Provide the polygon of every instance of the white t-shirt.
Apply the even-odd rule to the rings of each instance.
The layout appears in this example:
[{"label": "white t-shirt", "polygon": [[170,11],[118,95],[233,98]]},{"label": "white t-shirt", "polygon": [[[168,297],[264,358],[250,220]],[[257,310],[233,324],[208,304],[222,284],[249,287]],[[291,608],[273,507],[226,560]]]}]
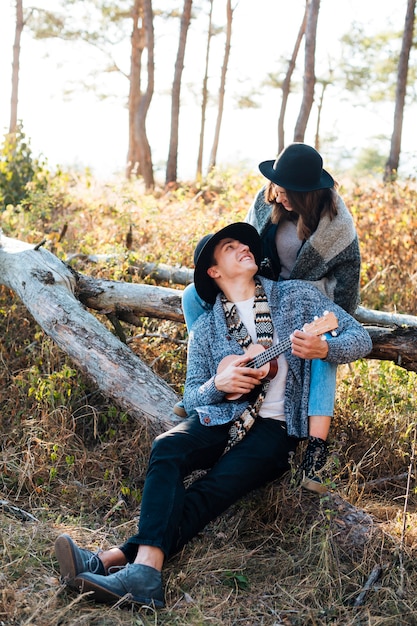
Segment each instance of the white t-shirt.
[{"label": "white t-shirt", "polygon": [[[284,353],[278,356],[278,370],[276,376],[270,381],[267,393],[261,407],[259,414],[260,417],[276,419],[285,421],[284,407],[286,376],[287,378],[288,366]],[[249,333],[254,343],[257,343],[257,339],[253,308],[254,302],[254,296],[248,300],[235,303],[239,316]],[[273,345],[278,344],[278,338],[274,329]]]}]

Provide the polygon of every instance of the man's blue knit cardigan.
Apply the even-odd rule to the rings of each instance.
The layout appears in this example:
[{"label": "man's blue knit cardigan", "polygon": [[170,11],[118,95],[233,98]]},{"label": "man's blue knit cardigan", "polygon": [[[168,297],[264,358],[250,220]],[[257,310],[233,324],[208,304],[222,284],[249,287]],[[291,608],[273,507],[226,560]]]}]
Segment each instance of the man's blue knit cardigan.
[{"label": "man's blue knit cardigan", "polygon": [[[225,394],[215,388],[214,379],[218,365],[222,358],[230,354],[243,354],[242,348],[230,335],[226,323],[222,305],[218,296],[212,311],[205,313],[198,318],[190,331],[188,350],[187,375],[184,394],[184,405],[188,414],[196,409],[202,424],[213,426],[232,422],[247,406],[249,402],[245,399],[230,402],[225,400]],[[260,277],[269,303],[273,324],[279,340],[287,339],[293,331],[313,321],[315,316],[322,316],[325,311],[333,311],[338,319],[337,335],[328,339],[329,352],[326,360],[338,364],[350,362],[365,356],[373,348],[369,333],[343,309],[326,297],[315,287],[304,281],[292,280],[277,282]],[[288,373],[285,394],[285,413],[288,435],[298,438],[308,437],[308,403],[311,360],[301,359],[292,355],[288,349],[285,353],[288,363]]]}]

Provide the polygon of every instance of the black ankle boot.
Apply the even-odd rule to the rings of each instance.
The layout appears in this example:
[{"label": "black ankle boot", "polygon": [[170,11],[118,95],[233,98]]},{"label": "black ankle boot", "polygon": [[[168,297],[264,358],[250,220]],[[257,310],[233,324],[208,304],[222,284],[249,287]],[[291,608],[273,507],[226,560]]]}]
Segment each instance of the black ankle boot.
[{"label": "black ankle boot", "polygon": [[317,473],[322,469],[326,462],[328,453],[327,450],[327,442],[320,438],[309,436],[306,450],[298,471],[299,478],[302,486],[309,490],[321,493],[325,492],[327,489],[322,483]]}]

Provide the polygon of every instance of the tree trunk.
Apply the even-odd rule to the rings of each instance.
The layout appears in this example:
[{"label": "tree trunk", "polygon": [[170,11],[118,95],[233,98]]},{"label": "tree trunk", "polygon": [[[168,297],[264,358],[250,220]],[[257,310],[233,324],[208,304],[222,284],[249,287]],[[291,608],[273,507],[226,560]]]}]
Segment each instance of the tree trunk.
[{"label": "tree trunk", "polygon": [[133,174],[137,175],[141,174],[140,165],[140,150],[137,142],[138,138],[138,133],[135,127],[136,117],[136,113],[140,106],[141,94],[141,65],[142,55],[145,45],[145,35],[143,25],[143,0],[135,0],[132,9],[132,18],[133,24],[131,38],[131,58],[129,82],[128,110],[129,112],[129,128],[128,130],[129,140],[126,171],[126,178],[130,179]]},{"label": "tree trunk", "polygon": [[322,80],[320,81],[321,89],[321,93],[319,98],[318,107],[316,127],[314,146],[319,153],[321,149],[320,142],[320,132],[321,118],[323,106],[324,98],[325,91],[328,85],[330,84],[329,81]]},{"label": "tree trunk", "polygon": [[281,106],[278,123],[278,155],[285,148],[285,140],[284,125],[287,103],[290,92],[292,75],[295,68],[296,62],[301,44],[302,39],[305,33],[307,20],[308,1],[306,1],[305,13],[298,33],[296,41],[286,74],[281,86],[282,94]]},{"label": "tree trunk", "polygon": [[181,79],[184,66],[184,60],[187,36],[191,18],[192,0],[184,0],[183,13],[182,13],[180,30],[179,45],[177,53],[172,91],[171,123],[171,127],[169,149],[166,172],[166,184],[177,182],[178,143],[180,103]]},{"label": "tree trunk", "polygon": [[20,44],[22,32],[24,27],[23,10],[22,0],[16,0],[16,12],[15,37],[13,47],[12,78],[11,107],[9,129],[9,133],[15,133],[17,129],[18,115],[18,98],[19,78],[20,56]]},{"label": "tree trunk", "polygon": [[308,121],[314,99],[315,77],[315,54],[318,16],[320,7],[320,0],[309,0],[307,12],[307,19],[305,39],[305,63],[303,87],[303,97],[298,118],[296,124],[294,132],[294,141],[299,142],[303,142]]},{"label": "tree trunk", "polygon": [[401,50],[398,68],[393,130],[389,157],[385,165],[385,167],[383,179],[385,183],[394,181],[397,177],[401,147],[401,140],[407,80],[410,51],[413,44],[413,35],[415,15],[416,0],[408,0]]},{"label": "tree trunk", "polygon": [[202,176],[203,157],[206,115],[208,96],[208,74],[209,62],[211,39],[213,35],[212,28],[213,0],[210,0],[209,18],[207,39],[206,50],[205,69],[203,81],[202,94],[201,114],[200,133],[196,175],[197,180],[201,180]]},{"label": "tree trunk", "polygon": [[144,19],[143,20],[145,34],[147,53],[147,88],[145,93],[143,93],[138,104],[135,122],[136,140],[138,147],[141,174],[144,180],[146,190],[150,190],[154,188],[154,177],[151,151],[146,130],[146,118],[153,95],[154,91],[154,36],[153,19],[152,0],[143,0]]},{"label": "tree trunk", "polygon": [[233,12],[234,10],[231,6],[231,0],[227,0],[227,9],[226,7],[227,17],[226,38],[225,49],[222,68],[218,102],[218,111],[214,137],[211,153],[209,161],[208,171],[211,171],[215,167],[216,163],[220,134],[224,105],[226,78],[231,46]]}]

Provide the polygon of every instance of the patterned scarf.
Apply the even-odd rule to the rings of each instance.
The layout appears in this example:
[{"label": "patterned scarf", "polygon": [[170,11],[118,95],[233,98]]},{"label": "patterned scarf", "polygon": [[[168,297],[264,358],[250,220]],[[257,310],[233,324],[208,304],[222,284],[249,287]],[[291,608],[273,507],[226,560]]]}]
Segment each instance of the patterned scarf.
[{"label": "patterned scarf", "polygon": [[[262,286],[259,280],[255,278],[254,318],[257,337],[257,342],[266,348],[271,347],[273,340],[273,326],[268,301]],[[229,430],[229,438],[224,453],[228,451],[235,445],[240,442],[252,426],[258,414],[265,397],[269,384],[269,380],[266,380],[262,383],[261,390],[255,399],[244,411],[241,416],[235,419]],[[223,293],[221,299],[229,332],[245,351],[253,342],[246,328],[240,319],[236,306],[227,300]]]}]

